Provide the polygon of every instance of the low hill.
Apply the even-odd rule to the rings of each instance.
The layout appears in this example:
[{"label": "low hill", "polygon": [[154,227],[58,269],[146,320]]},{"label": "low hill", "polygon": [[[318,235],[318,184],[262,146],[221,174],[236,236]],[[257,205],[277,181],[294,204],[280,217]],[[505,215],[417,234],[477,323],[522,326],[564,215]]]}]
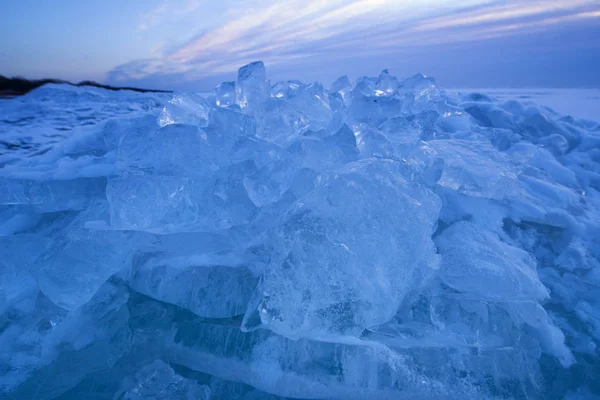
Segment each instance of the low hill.
[{"label": "low hill", "polygon": [[77,86],[91,86],[115,91],[122,90],[127,90],[139,92],[160,92],[167,93],[171,91],[145,89],[130,87],[116,87],[102,84],[92,81],[84,81],[77,83],[73,83],[68,81],[55,79],[47,79],[33,80],[17,77],[10,78],[0,75],[0,97],[10,97],[19,96],[27,93],[32,90],[49,83],[66,84]]}]

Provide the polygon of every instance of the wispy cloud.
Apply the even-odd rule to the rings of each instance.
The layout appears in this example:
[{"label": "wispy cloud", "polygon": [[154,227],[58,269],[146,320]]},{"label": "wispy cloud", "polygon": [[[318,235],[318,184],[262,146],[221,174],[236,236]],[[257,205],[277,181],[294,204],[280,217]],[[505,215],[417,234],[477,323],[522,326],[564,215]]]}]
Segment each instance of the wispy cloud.
[{"label": "wispy cloud", "polygon": [[[158,42],[153,55],[161,54],[154,59],[133,62],[116,68],[109,77],[114,80],[128,80],[155,75],[175,74],[181,79],[197,79],[235,71],[240,65],[260,58],[270,66],[292,64],[299,60],[323,57],[328,58],[341,57],[345,54],[386,54],[400,46],[418,46],[428,44],[471,41],[516,34],[582,19],[600,18],[600,2],[596,0],[546,0],[540,1],[518,0],[464,0],[460,2],[453,0],[326,0],[310,2],[303,0],[262,0],[234,1],[233,7],[214,10],[214,2],[195,0],[178,0],[162,4],[142,17],[138,28],[142,33],[167,26],[176,31],[180,18],[204,18],[198,33],[182,32],[182,36],[192,38],[175,47]],[[205,21],[208,14],[213,15],[212,20]]]},{"label": "wispy cloud", "polygon": [[164,1],[154,8],[143,14],[137,28],[138,31],[144,31],[168,23],[177,23],[178,20],[184,16],[195,12],[205,6],[207,2],[199,0],[173,0],[171,1]]},{"label": "wispy cloud", "polygon": [[429,22],[423,23],[417,26],[416,30],[428,30],[481,24],[488,23],[501,23],[510,20],[527,17],[535,17],[553,12],[566,11],[571,11],[580,7],[585,6],[593,2],[589,0],[563,0],[561,1],[531,2],[530,4],[519,2],[503,4],[487,9],[477,10],[464,13],[464,15],[454,15],[435,19]]}]

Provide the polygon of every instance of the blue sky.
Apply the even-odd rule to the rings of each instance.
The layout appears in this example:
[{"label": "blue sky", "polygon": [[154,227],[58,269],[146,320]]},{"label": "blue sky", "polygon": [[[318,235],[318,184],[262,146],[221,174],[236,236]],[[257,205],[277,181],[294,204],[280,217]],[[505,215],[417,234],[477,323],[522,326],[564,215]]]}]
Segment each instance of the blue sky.
[{"label": "blue sky", "polygon": [[86,79],[119,85],[133,85],[154,88],[199,90],[209,89],[222,80],[233,80],[238,67],[254,60],[264,60],[271,80],[285,79],[320,80],[329,83],[338,75],[376,75],[383,67],[400,76],[421,72],[434,77],[444,87],[600,87],[600,0],[278,0],[129,0],[125,1],[109,0],[20,0],[0,2],[0,74],[32,78],[53,77],[76,81]]}]

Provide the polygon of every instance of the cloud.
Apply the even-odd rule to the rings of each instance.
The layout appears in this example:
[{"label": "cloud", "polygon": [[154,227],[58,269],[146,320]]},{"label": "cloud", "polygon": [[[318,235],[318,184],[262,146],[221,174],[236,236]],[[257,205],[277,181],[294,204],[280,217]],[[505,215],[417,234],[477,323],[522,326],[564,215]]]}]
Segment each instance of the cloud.
[{"label": "cloud", "polygon": [[518,2],[503,4],[487,9],[471,11],[460,16],[453,16],[436,19],[426,23],[421,24],[416,28],[419,30],[429,30],[456,27],[489,23],[500,23],[509,20],[526,17],[533,17],[559,11],[570,11],[575,9],[593,3],[589,0],[569,0],[565,1],[559,1],[539,2],[530,4],[516,3]]},{"label": "cloud", "polygon": [[400,47],[475,41],[544,29],[552,25],[599,17],[600,6],[597,0],[549,0],[533,2],[524,0],[464,0],[459,4],[454,0],[326,0],[310,2],[304,0],[254,1],[233,1],[233,8],[209,9],[212,2],[195,0],[177,0],[177,7],[171,2],[162,4],[144,16],[138,28],[142,30],[163,29],[169,24],[175,30],[181,18],[198,18],[213,13],[211,21],[200,24],[199,33],[181,32],[181,36],[192,38],[179,45],[169,46],[158,42],[153,54],[161,54],[153,59],[135,61],[118,67],[109,73],[109,81],[130,81],[166,75],[182,80],[200,80],[232,73],[241,65],[259,59],[263,60],[269,67],[289,67],[300,64],[312,63],[317,66],[320,60],[342,59],[346,56],[362,54],[366,57],[387,54]]},{"label": "cloud", "polygon": [[145,31],[152,28],[169,23],[177,23],[177,20],[206,6],[206,2],[199,0],[179,0],[165,1],[163,0],[159,5],[143,14],[137,28],[138,31]]}]

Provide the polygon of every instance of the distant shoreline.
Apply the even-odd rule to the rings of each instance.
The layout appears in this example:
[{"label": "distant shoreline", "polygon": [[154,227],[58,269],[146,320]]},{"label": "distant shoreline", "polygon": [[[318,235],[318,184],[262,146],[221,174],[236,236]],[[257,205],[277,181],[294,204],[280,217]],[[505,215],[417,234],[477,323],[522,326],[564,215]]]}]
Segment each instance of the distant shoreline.
[{"label": "distant shoreline", "polygon": [[32,80],[16,77],[10,78],[0,75],[0,99],[9,99],[23,95],[37,88],[49,83],[60,84],[66,84],[78,87],[82,87],[86,86],[100,88],[115,91],[128,90],[143,93],[153,92],[158,93],[170,93],[173,91],[147,89],[132,87],[118,87],[102,84],[92,81],[84,81],[77,83],[55,79],[48,79]]}]

